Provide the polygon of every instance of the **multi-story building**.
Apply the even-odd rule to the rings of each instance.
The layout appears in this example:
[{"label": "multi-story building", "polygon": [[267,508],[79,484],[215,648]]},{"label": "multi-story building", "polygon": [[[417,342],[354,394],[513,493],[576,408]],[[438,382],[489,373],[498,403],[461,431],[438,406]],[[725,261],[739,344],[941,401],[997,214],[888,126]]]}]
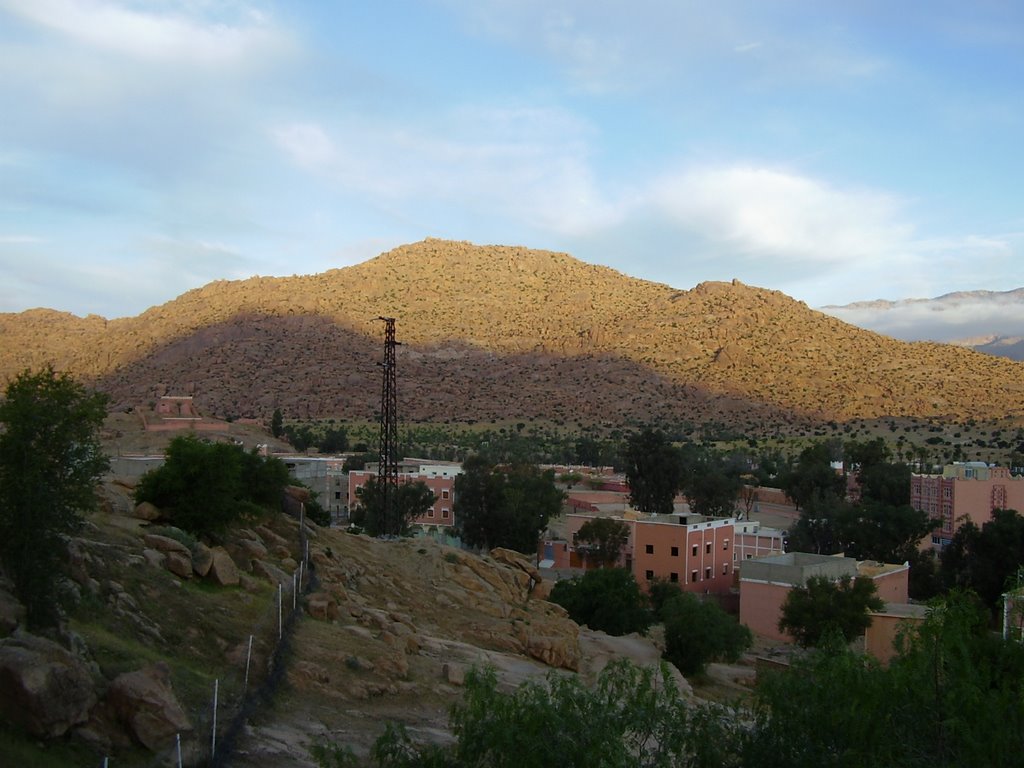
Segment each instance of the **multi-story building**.
[{"label": "multi-story building", "polygon": [[[398,478],[399,483],[422,482],[433,492],[435,499],[434,505],[424,514],[414,519],[412,525],[443,528],[451,527],[455,525],[454,506],[454,494],[455,477],[461,473],[461,465],[454,463],[436,462],[408,459],[400,463]],[[370,479],[378,477],[376,468],[368,468],[364,470],[353,470],[349,472],[348,493],[348,509],[353,509],[357,501],[356,491]]]},{"label": "multi-story building", "polygon": [[998,509],[1015,509],[1024,513],[1024,477],[1012,475],[1008,468],[987,465],[983,462],[961,462],[944,466],[942,475],[911,475],[911,504],[915,509],[925,511],[931,518],[941,520],[941,525],[932,533],[931,542],[933,547],[940,548],[950,543],[962,521],[969,519],[980,527],[991,518],[992,511]]},{"label": "multi-story building", "polygon": [[[739,521],[734,518],[710,518],[688,513],[675,513],[668,515],[643,515],[633,510],[607,516],[626,524],[629,532],[617,565],[631,571],[640,585],[659,578],[677,584],[685,591],[726,594],[735,586],[735,572],[739,561],[752,557],[783,552],[783,532],[764,528],[754,521]],[[541,556],[548,566],[556,568],[584,568],[593,566],[576,544],[576,536],[582,525],[600,515],[571,513],[566,516],[564,539],[550,539],[542,543]]]}]

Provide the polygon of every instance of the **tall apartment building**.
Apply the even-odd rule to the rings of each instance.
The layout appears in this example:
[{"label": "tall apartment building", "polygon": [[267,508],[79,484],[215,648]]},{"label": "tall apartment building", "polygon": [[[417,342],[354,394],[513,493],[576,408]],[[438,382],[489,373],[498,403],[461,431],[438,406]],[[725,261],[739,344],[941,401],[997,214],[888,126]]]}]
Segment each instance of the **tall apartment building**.
[{"label": "tall apartment building", "polygon": [[915,509],[925,511],[930,517],[941,520],[941,525],[933,534],[931,540],[933,547],[940,548],[950,543],[963,519],[969,519],[979,527],[991,518],[992,511],[998,509],[1014,509],[1024,514],[1024,477],[1012,475],[1008,468],[987,465],[983,462],[960,462],[944,466],[942,475],[911,475],[911,504]]}]

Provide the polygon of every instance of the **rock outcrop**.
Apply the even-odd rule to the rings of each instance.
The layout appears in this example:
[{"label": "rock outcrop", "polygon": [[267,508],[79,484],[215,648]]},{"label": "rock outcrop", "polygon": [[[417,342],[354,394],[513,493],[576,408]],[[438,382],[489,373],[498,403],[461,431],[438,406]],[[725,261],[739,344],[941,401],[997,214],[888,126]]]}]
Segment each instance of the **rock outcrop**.
[{"label": "rock outcrop", "polygon": [[77,725],[86,722],[90,711],[97,701],[95,685],[87,667],[77,658],[54,641],[19,631],[0,641],[0,718],[21,727],[30,734],[40,737],[54,737],[61,736]]}]

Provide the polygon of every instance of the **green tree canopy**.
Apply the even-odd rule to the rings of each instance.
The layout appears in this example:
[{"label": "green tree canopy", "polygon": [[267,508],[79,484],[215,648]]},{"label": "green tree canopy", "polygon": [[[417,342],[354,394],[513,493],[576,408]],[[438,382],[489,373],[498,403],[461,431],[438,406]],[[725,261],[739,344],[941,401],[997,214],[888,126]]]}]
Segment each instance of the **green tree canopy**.
[{"label": "green tree canopy", "polygon": [[837,632],[849,643],[865,631],[871,622],[870,611],[881,610],[885,605],[877,595],[876,586],[870,578],[859,576],[851,580],[847,575],[835,582],[823,576],[814,576],[807,580],[806,586],[791,588],[782,606],[778,627],[782,631],[788,632],[803,647],[817,646],[830,631]]},{"label": "green tree canopy", "polygon": [[625,453],[626,468],[625,472],[630,491],[630,503],[644,514],[670,514],[673,510],[673,502],[681,481],[681,469],[679,452],[672,446],[663,432],[647,429],[629,437]]},{"label": "green tree canopy", "polygon": [[994,510],[990,519],[980,527],[969,521],[960,526],[949,545],[941,552],[941,571],[943,580],[947,588],[967,588],[976,592],[991,610],[996,610],[1010,580],[1024,563],[1024,518],[1016,510]]},{"label": "green tree canopy", "polygon": [[614,635],[621,635],[633,632],[646,632],[653,618],[647,607],[647,601],[630,571],[619,568],[591,570],[570,580],[561,580],[554,585],[549,599],[565,608],[573,620],[579,624]]},{"label": "green tree canopy", "polygon": [[630,531],[628,525],[620,520],[609,518],[594,518],[584,523],[577,532],[575,539],[575,549],[588,560],[602,566],[613,566],[618,560],[629,538]]},{"label": "green tree canopy", "polygon": [[463,463],[463,473],[456,477],[454,510],[456,527],[464,542],[470,546],[486,549],[504,547],[531,554],[536,552],[539,535],[545,530],[550,518],[560,513],[565,494],[556,487],[554,473],[551,469],[542,472],[534,465],[493,466],[484,456],[473,455]]},{"label": "green tree canopy", "polygon": [[162,514],[177,526],[198,536],[219,536],[233,523],[244,516],[279,509],[284,488],[290,483],[287,468],[278,458],[260,456],[256,450],[247,453],[241,446],[232,443],[208,442],[189,435],[173,438],[166,451],[164,465],[143,475],[137,487],[135,495],[136,502],[148,501],[160,509]]},{"label": "green tree canopy", "polygon": [[99,444],[98,431],[106,415],[106,396],[86,390],[68,375],[48,367],[38,372],[23,371],[7,384],[0,410],[0,513],[0,558],[19,598],[26,607],[27,624],[34,627],[55,624],[59,616],[55,597],[57,580],[63,572],[66,536],[78,529],[83,513],[96,506],[95,484],[110,465]]},{"label": "green tree canopy", "polygon": [[371,478],[356,490],[358,502],[352,513],[352,522],[361,527],[371,536],[392,535],[402,536],[408,534],[412,521],[427,512],[435,502],[435,496],[426,484],[421,481],[400,483],[394,488],[392,520],[387,519],[383,486],[376,478]]},{"label": "green tree canopy", "polygon": [[662,604],[659,615],[665,629],[665,647],[664,658],[673,664],[686,676],[704,672],[708,663],[714,661],[735,662],[752,642],[752,634],[746,626],[740,624],[713,602],[703,601],[693,594],[681,592]]},{"label": "green tree canopy", "polygon": [[801,453],[795,466],[787,470],[780,478],[780,486],[798,507],[802,507],[813,500],[828,504],[835,500],[841,500],[845,494],[845,479],[831,466],[832,454],[830,446],[823,442],[805,448]]}]

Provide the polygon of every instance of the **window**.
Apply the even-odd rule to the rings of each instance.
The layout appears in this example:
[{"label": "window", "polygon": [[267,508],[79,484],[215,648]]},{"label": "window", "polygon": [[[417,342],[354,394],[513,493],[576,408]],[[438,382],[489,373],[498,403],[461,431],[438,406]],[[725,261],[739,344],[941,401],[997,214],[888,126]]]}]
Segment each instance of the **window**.
[{"label": "window", "polygon": [[645,553],[648,554],[654,554],[654,545],[652,544],[648,544],[646,545],[645,546]]},{"label": "window", "polygon": [[691,573],[691,583],[695,583],[699,581],[698,575],[698,571],[694,569]]},{"label": "window", "polygon": [[672,546],[670,552],[671,556],[676,557],[680,556],[679,555],[679,548],[676,546]]},{"label": "window", "polygon": [[450,516],[450,510],[447,508],[442,508],[442,515],[441,515],[443,519],[448,519]]},{"label": "window", "polygon": [[729,547],[729,541],[730,540],[726,539],[723,542],[723,550],[727,550]]},{"label": "window", "polygon": [[435,512],[432,508],[428,510],[427,517],[430,518],[434,518],[435,516]]},{"label": "window", "polygon": [[670,582],[673,583],[678,583],[679,579],[678,573],[673,572],[671,573],[670,574]]},{"label": "window", "polygon": [[654,574],[653,570],[646,570],[645,573],[645,578],[648,580],[653,580],[654,576]]},{"label": "window", "polygon": [[723,563],[722,568],[722,574],[724,575],[728,575],[728,563]]},{"label": "window", "polygon": [[341,492],[340,491],[336,491],[334,495],[334,497],[336,500],[340,500],[341,496]]},{"label": "window", "polygon": [[696,557],[698,553],[698,545],[693,545],[692,550],[692,556]]},{"label": "window", "polygon": [[706,542],[705,546],[705,550],[706,554],[710,554],[711,552],[712,547],[712,543],[710,542]]},{"label": "window", "polygon": [[752,554],[748,553],[747,555],[746,553],[746,559],[752,559]]},{"label": "window", "polygon": [[712,577],[712,570],[710,566],[705,568],[705,579],[711,579]]},{"label": "window", "polygon": [[448,489],[442,489],[441,494],[441,498],[444,499],[449,499],[450,497],[450,493]]}]

